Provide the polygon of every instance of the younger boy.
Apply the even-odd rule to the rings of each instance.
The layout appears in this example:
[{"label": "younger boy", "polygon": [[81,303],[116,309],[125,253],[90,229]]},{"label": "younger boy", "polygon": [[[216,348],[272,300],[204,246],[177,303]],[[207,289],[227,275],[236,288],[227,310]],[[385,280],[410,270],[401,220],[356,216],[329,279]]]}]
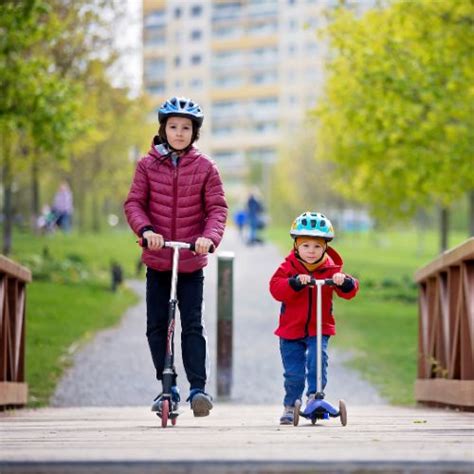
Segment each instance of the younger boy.
[{"label": "younger boy", "polygon": [[333,292],[344,299],[352,299],[356,294],[360,285],[356,279],[342,272],[343,259],[328,243],[334,238],[333,226],[327,217],[317,212],[305,212],[295,219],[289,232],[294,241],[293,249],[273,275],[270,282],[270,292],[274,298],[282,303],[280,312],[279,325],[275,332],[280,338],[280,350],[284,371],[284,411],[279,424],[292,424],[295,401],[301,399],[304,390],[306,378],[308,399],[315,398],[316,388],[316,287],[309,285],[312,279],[321,279],[332,278],[336,286],[322,286],[322,388],[326,387],[328,359],[327,349],[330,336],[335,335],[335,321],[332,311],[332,300]]}]

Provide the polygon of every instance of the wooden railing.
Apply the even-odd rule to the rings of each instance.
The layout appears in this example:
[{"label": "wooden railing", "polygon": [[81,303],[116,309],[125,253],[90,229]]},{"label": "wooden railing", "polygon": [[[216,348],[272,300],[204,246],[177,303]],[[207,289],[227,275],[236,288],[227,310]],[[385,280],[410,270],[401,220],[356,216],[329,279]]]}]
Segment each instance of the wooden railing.
[{"label": "wooden railing", "polygon": [[25,381],[25,316],[26,284],[31,282],[31,272],[26,268],[1,255],[0,256],[0,378],[0,410],[10,406],[19,406],[27,404],[27,385]]},{"label": "wooden railing", "polygon": [[447,252],[416,273],[415,279],[419,286],[419,309],[418,376],[415,385],[415,397],[418,402],[453,406],[469,410],[474,409],[474,238],[471,238],[463,244]]}]

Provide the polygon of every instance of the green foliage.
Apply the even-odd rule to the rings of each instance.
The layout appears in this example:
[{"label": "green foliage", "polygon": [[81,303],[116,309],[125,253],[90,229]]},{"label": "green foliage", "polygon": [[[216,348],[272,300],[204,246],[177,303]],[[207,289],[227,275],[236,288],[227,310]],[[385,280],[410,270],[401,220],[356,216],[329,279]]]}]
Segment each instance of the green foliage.
[{"label": "green foliage", "polygon": [[[133,160],[148,146],[151,134],[144,125],[149,106],[143,97],[131,98],[127,89],[113,86],[112,70],[118,57],[113,45],[115,21],[123,12],[124,4],[119,0],[33,0],[20,2],[8,0],[0,3],[0,157],[3,167],[2,180],[5,192],[4,203],[15,202],[15,212],[21,215],[25,222],[34,222],[42,206],[50,202],[59,182],[67,179],[72,188],[75,202],[75,222],[84,230],[101,230],[108,214],[122,215],[121,206],[127,192],[133,171]],[[13,211],[10,205],[5,214],[5,242],[13,217]],[[4,250],[9,252],[9,243],[4,245]]]},{"label": "green foliage", "polygon": [[117,323],[127,307],[136,302],[138,297],[129,290],[122,288],[115,293],[108,291],[101,285],[89,282],[81,282],[74,285],[35,281],[27,287],[26,380],[29,387],[29,406],[35,407],[47,405],[50,398],[65,369],[70,365],[74,351],[80,343],[84,343],[97,331],[111,326]]},{"label": "green foliage", "polygon": [[136,266],[140,253],[133,235],[127,231],[115,231],[100,235],[88,234],[82,235],[57,233],[52,235],[36,236],[24,233],[15,235],[14,260],[30,267],[33,274],[33,281],[27,288],[26,375],[30,393],[30,406],[46,405],[63,372],[70,362],[75,347],[84,342],[97,331],[117,323],[127,307],[137,301],[137,296],[122,285],[115,294],[110,289],[110,264],[117,261],[124,269],[124,276],[136,276]]},{"label": "green foliage", "polygon": [[26,256],[21,263],[26,266],[32,271],[35,281],[49,281],[55,283],[75,283],[87,281],[91,279],[91,275],[88,269],[82,262],[75,259],[68,258],[61,260],[57,260],[49,256],[36,254]]},{"label": "green foliage", "polygon": [[86,280],[93,281],[106,287],[110,278],[110,266],[112,262],[117,262],[122,266],[126,277],[135,276],[137,264],[141,254],[140,250],[135,242],[136,238],[130,231],[124,230],[107,231],[102,234],[81,234],[77,233],[65,234],[58,232],[52,235],[36,236],[33,239],[30,233],[16,233],[12,259],[32,268],[34,280],[70,282],[77,282]]},{"label": "green foliage", "polygon": [[326,33],[331,45],[331,59],[328,66],[328,78],[324,100],[316,112],[320,120],[319,136],[324,145],[324,157],[337,163],[338,187],[344,194],[367,204],[380,219],[412,216],[418,207],[437,203],[446,206],[474,187],[474,174],[472,170],[472,152],[474,145],[474,115],[472,111],[474,72],[473,56],[474,36],[472,32],[474,21],[474,3],[470,1],[446,0],[442,2],[419,0],[415,2],[395,1],[387,7],[370,10],[359,18],[345,8],[338,9]]},{"label": "green foliage", "polygon": [[61,33],[61,25],[53,18],[50,6],[46,2],[32,0],[24,2],[5,1],[0,6],[0,31],[2,32],[0,44],[0,87],[2,91],[0,98],[0,130],[7,128],[16,133],[29,134],[35,148],[46,150],[60,149],[72,136],[76,121],[77,102],[75,97],[78,92],[78,86],[60,77],[46,46],[55,40]]}]

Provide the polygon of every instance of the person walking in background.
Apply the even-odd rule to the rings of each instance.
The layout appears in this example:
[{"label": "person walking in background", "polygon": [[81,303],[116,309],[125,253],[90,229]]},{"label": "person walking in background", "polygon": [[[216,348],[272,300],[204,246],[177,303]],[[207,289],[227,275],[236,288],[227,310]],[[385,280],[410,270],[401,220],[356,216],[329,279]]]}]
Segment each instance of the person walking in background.
[{"label": "person walking in background", "polygon": [[60,185],[58,190],[54,197],[52,207],[52,211],[54,214],[56,219],[56,223],[59,228],[65,232],[70,232],[72,225],[73,203],[73,198],[71,190],[67,182],[63,181]]},{"label": "person walking in background", "polygon": [[[171,284],[172,249],[163,248],[165,240],[195,242],[195,253],[188,250],[183,250],[179,261],[177,291],[182,331],[181,337],[183,362],[190,387],[188,400],[195,416],[207,416],[213,405],[211,396],[205,392],[207,378],[206,365],[207,343],[202,319],[204,274],[202,269],[207,263],[207,254],[211,246],[218,246],[223,236],[228,212],[222,181],[215,163],[195,147],[204,118],[201,107],[190,98],[172,97],[161,105],[158,113],[159,125],[158,135],[154,137],[150,151],[138,163],[130,190],[124,205],[125,214],[131,228],[139,236],[147,239],[148,247],[143,250],[142,259],[147,268],[146,296],[147,306],[147,337],[158,381],[162,380],[165,359],[168,319],[168,303]],[[176,410],[180,398],[175,371],[172,392],[172,402]],[[161,393],[152,404],[152,411],[161,414]]]},{"label": "person walking in background", "polygon": [[293,413],[296,400],[300,400],[307,382],[307,393],[308,401],[316,395],[316,291],[314,286],[310,286],[311,279],[323,279],[332,278],[336,286],[323,286],[322,291],[322,390],[326,386],[328,359],[327,353],[329,338],[335,334],[335,320],[332,310],[333,306],[332,301],[333,293],[345,299],[352,299],[358,291],[360,285],[356,279],[342,272],[343,262],[342,257],[328,244],[334,237],[333,227],[329,219],[322,214],[315,212],[305,212],[295,219],[290,230],[290,234],[294,241],[292,250],[270,279],[270,292],[274,298],[282,303],[278,327],[274,333],[280,338],[280,350],[284,371],[284,386],[285,390],[283,414],[280,419],[280,424],[293,424]]},{"label": "person walking in background", "polygon": [[257,194],[254,190],[249,196],[247,203],[247,216],[249,229],[248,244],[252,245],[256,243],[263,243],[262,239],[259,237],[258,233],[261,228],[262,230],[264,226],[263,215],[264,209],[263,205],[257,196]]},{"label": "person walking in background", "polygon": [[245,210],[246,209],[238,209],[234,214],[234,222],[237,227],[240,239],[244,242],[244,229],[246,224],[247,218],[247,214]]}]

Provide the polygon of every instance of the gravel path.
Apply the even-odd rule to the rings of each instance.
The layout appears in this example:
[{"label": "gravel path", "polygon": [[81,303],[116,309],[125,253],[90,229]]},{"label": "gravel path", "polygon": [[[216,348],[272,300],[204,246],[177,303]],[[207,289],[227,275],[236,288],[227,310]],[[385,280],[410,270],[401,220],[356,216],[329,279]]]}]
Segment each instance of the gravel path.
[{"label": "gravel path", "polygon": [[[278,338],[273,335],[279,311],[279,304],[271,298],[268,289],[268,281],[283,257],[273,245],[247,247],[240,242],[235,232],[231,229],[227,233],[219,251],[231,251],[235,252],[234,271],[234,352],[232,401],[243,403],[281,403],[283,392],[282,370],[278,347]],[[115,406],[148,405],[160,389],[154,377],[154,371],[145,335],[145,281],[127,281],[130,287],[140,295],[141,302],[127,311],[118,326],[99,332],[92,340],[78,349],[73,356],[73,364],[59,384],[51,402],[52,406]],[[330,347],[327,398],[334,403],[341,397],[352,405],[386,404],[375,389],[355,372],[343,366],[350,357],[348,353],[342,353]],[[216,256],[211,256],[206,272],[205,291],[205,318],[208,336],[211,368],[208,391],[215,395],[216,314],[217,262]],[[186,398],[189,392],[180,355],[179,322],[175,338],[177,360],[178,380],[182,394]]]}]

